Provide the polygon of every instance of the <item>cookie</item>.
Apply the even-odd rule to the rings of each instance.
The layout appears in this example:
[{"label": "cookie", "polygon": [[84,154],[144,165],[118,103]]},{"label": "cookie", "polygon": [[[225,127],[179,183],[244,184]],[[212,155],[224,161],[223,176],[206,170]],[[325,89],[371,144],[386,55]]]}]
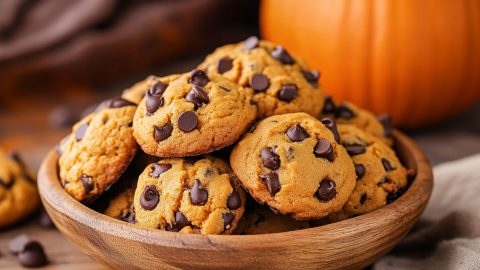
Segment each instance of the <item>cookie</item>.
[{"label": "cookie", "polygon": [[283,46],[252,37],[243,42],[224,46],[217,49],[200,64],[199,68],[205,69],[209,75],[214,74],[219,74],[245,87],[255,91],[254,100],[258,105],[258,120],[272,115],[297,112],[306,112],[312,115],[318,115],[323,105],[323,94],[318,82],[320,74],[316,71],[310,71],[302,61],[290,55]]},{"label": "cookie", "polygon": [[135,215],[133,207],[133,201],[135,190],[134,186],[125,190],[119,194],[110,201],[108,206],[104,212],[105,215],[124,221],[130,223],[134,223],[135,219]]},{"label": "cookie", "polygon": [[40,204],[40,200],[37,189],[36,183],[30,176],[23,164],[18,159],[10,157],[0,150],[0,229],[14,224],[27,217],[37,209]]},{"label": "cookie", "polygon": [[338,105],[336,105],[332,97],[326,95],[323,109],[318,119],[322,119],[325,117],[333,118],[339,124],[349,124],[354,125],[374,135],[379,138],[385,143],[390,146],[393,145],[393,134],[391,120],[390,116],[386,115],[376,116],[368,110],[362,109],[353,104],[348,102],[344,102]]},{"label": "cookie", "polygon": [[231,234],[235,228],[244,211],[245,201],[245,194],[238,184],[236,178],[227,163],[219,159],[209,156],[201,158],[174,158],[164,159],[147,167],[139,178],[134,199],[134,203],[137,225],[164,230],[188,233],[213,234]]},{"label": "cookie", "polygon": [[305,220],[321,218],[331,213],[339,211],[347,200],[355,185],[355,170],[351,159],[344,148],[336,139],[336,130],[334,122],[324,124],[306,113],[296,113],[272,116],[259,122],[254,130],[246,135],[233,149],[230,159],[232,168],[243,185],[257,201],[268,206],[279,213],[289,215],[298,220]]},{"label": "cookie", "polygon": [[89,115],[74,125],[72,133],[61,145],[61,155],[59,159],[59,173],[64,189],[77,200],[87,204],[91,202],[117,181],[127,167],[137,151],[137,144],[133,136],[132,122],[136,108],[135,104],[120,98],[115,98],[102,103],[95,112]]},{"label": "cookie", "polygon": [[284,215],[276,214],[266,207],[258,205],[252,211],[245,214],[240,221],[234,233],[235,234],[245,235],[274,233],[290,231],[308,228],[311,227],[308,221],[300,221],[296,220]]},{"label": "cookie", "polygon": [[342,220],[369,212],[384,206],[392,201],[405,191],[408,182],[406,169],[404,168],[393,150],[378,138],[367,132],[360,129],[353,125],[344,125],[338,124],[338,130],[342,143],[351,157],[355,165],[356,177],[356,185],[348,200],[341,211],[328,216],[329,221],[337,221]]},{"label": "cookie", "polygon": [[[129,88],[125,90],[124,90],[121,96],[122,98],[127,100],[136,104],[139,104],[144,97],[146,93],[147,90],[160,80],[160,78],[156,76],[151,75],[142,81],[138,82]],[[179,77],[179,74],[174,74],[161,78],[165,82],[169,82]]]},{"label": "cookie", "polygon": [[202,70],[195,70],[190,73],[184,74],[172,81],[161,79],[148,90],[146,95],[139,105],[133,121],[134,135],[144,152],[148,154],[163,157],[178,157],[198,155],[211,152],[233,144],[245,131],[255,119],[257,109],[251,102],[253,92],[238,85],[218,75],[207,76]]}]

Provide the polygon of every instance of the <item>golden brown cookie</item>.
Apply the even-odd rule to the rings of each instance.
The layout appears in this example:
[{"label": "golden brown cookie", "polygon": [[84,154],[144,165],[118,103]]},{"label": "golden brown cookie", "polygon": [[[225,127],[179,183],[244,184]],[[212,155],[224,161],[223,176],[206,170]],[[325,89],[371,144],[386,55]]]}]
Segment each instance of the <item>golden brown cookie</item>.
[{"label": "golden brown cookie", "polygon": [[140,176],[135,193],[134,204],[136,215],[136,221],[138,225],[165,230],[190,233],[213,234],[231,234],[235,228],[244,211],[245,201],[245,195],[238,183],[228,164],[221,160],[210,156],[195,158],[174,158],[164,159],[147,167]]},{"label": "golden brown cookie", "polygon": [[336,129],[332,123],[324,124],[306,113],[294,113],[269,117],[259,122],[253,132],[247,134],[233,149],[230,160],[232,168],[243,185],[258,202],[263,203],[283,214],[287,214],[298,220],[318,219],[331,213],[339,211],[347,200],[355,185],[355,170],[352,161],[344,148],[335,138]]},{"label": "golden brown cookie", "polygon": [[8,157],[0,148],[0,229],[14,224],[27,217],[37,209],[40,204],[40,200],[37,189],[36,181],[32,179],[23,164],[14,158]]},{"label": "golden brown cookie", "polygon": [[[145,79],[139,82],[138,82],[129,88],[125,90],[124,90],[121,97],[136,104],[139,104],[144,97],[147,90],[160,80],[160,78],[156,76],[152,75],[150,75]],[[162,78],[163,82],[169,82],[179,77],[181,75],[177,74],[173,74]]]},{"label": "golden brown cookie", "polygon": [[353,104],[348,102],[344,102],[338,105],[336,105],[332,97],[326,95],[323,109],[319,119],[323,119],[325,117],[333,118],[339,124],[349,124],[354,125],[374,135],[390,146],[393,145],[393,137],[391,120],[390,116],[386,115],[376,116],[368,110],[362,109]]},{"label": "golden brown cookie", "polygon": [[211,152],[233,144],[246,130],[255,119],[257,109],[251,102],[253,92],[238,85],[218,75],[207,76],[202,70],[195,70],[190,73],[184,74],[172,81],[161,79],[147,91],[146,95],[139,105],[133,123],[135,137],[145,153],[161,157],[169,157],[192,156]]},{"label": "golden brown cookie", "polygon": [[342,143],[351,157],[355,165],[356,177],[356,186],[342,210],[328,216],[328,220],[333,221],[338,221],[366,213],[379,208],[389,203],[403,193],[407,185],[407,174],[405,169],[400,162],[393,150],[378,138],[367,132],[360,129],[353,125],[343,125],[339,124],[338,129]]},{"label": "golden brown cookie", "polygon": [[308,221],[300,221],[296,220],[284,215],[276,214],[266,207],[265,206],[257,205],[253,210],[249,212],[244,214],[237,227],[234,234],[246,235],[257,234],[263,234],[283,232],[296,230],[303,229],[311,227]]},{"label": "golden brown cookie", "polygon": [[133,207],[133,202],[135,190],[135,187],[131,187],[126,189],[116,196],[110,201],[108,206],[104,213],[106,215],[129,223],[134,223],[135,219],[135,215]]},{"label": "golden brown cookie", "polygon": [[252,37],[243,42],[224,46],[217,49],[202,62],[199,67],[206,70],[208,74],[219,74],[245,87],[253,89],[255,93],[254,99],[258,105],[258,120],[272,115],[297,112],[306,112],[315,116],[320,113],[323,103],[323,96],[322,91],[318,84],[320,74],[316,71],[310,71],[306,65],[289,54],[286,49],[279,45]]},{"label": "golden brown cookie", "polygon": [[96,111],[78,122],[73,128],[72,133],[61,146],[61,155],[59,159],[59,175],[65,190],[77,200],[88,204],[116,182],[125,170],[136,153],[137,144],[133,136],[132,121],[136,108],[135,104],[120,98],[114,98],[101,104]]}]

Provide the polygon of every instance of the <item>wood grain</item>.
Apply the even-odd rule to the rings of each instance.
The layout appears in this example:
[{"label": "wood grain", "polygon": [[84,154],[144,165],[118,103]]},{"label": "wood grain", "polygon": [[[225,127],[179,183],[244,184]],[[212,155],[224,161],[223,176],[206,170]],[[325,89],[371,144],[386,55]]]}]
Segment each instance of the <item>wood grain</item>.
[{"label": "wood grain", "polygon": [[209,236],[182,234],[143,228],[104,216],[84,206],[70,197],[60,186],[57,175],[57,155],[53,150],[48,154],[39,171],[39,189],[45,207],[59,230],[78,248],[96,260],[109,267],[119,269],[243,269],[248,268],[267,269],[359,269],[370,264],[393,248],[409,231],[423,211],[430,196],[433,185],[433,178],[430,164],[422,153],[411,140],[399,132],[394,132],[399,142],[399,154],[409,168],[416,168],[418,172],[416,178],[407,192],[395,202],[380,209],[361,216],[325,226],[289,232],[264,235],[235,235],[227,236],[215,235]]}]

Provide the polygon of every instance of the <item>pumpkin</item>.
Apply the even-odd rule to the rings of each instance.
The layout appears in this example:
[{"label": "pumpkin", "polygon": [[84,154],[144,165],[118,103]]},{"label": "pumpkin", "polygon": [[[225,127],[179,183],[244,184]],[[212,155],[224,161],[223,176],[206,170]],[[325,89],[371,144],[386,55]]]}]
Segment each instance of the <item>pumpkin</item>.
[{"label": "pumpkin", "polygon": [[337,101],[349,100],[378,114],[389,113],[397,126],[412,128],[434,123],[463,111],[480,98],[480,1],[472,0],[439,1],[435,0],[403,0],[395,1],[373,0],[369,1],[331,0],[263,0],[261,4],[261,32],[264,38],[283,44],[288,50],[305,59],[308,64],[322,72],[321,82],[326,93],[332,94]]}]

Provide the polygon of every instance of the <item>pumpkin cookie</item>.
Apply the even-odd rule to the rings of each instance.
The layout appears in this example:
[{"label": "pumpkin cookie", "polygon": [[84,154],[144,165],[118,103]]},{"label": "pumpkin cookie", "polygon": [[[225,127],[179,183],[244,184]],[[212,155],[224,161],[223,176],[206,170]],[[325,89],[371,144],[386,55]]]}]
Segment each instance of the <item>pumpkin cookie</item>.
[{"label": "pumpkin cookie", "polygon": [[271,208],[283,214],[287,214],[298,220],[318,219],[331,213],[339,211],[347,200],[355,185],[355,170],[352,161],[344,148],[337,140],[336,129],[333,121],[323,123],[305,113],[295,113],[273,116],[265,119],[258,123],[253,132],[247,134],[236,146],[233,150],[230,159],[232,168],[243,185],[258,202],[265,203]]},{"label": "pumpkin cookie", "polygon": [[[160,78],[156,76],[151,75],[146,78],[146,79],[135,84],[129,88],[123,91],[123,92],[121,97],[136,104],[139,104],[144,97],[146,93],[146,91],[150,89],[152,87],[158,82],[159,82]],[[179,77],[181,75],[176,74],[174,74],[161,78],[163,82],[168,83]]]},{"label": "pumpkin cookie", "polygon": [[148,90],[145,98],[141,101],[135,114],[133,125],[135,137],[145,153],[161,157],[169,157],[192,156],[207,153],[233,144],[245,131],[255,119],[257,109],[251,102],[253,92],[238,85],[218,75],[207,76],[202,70],[195,70],[190,73],[184,74],[172,81],[162,78]]},{"label": "pumpkin cookie", "polygon": [[408,184],[406,171],[391,148],[385,144],[378,138],[352,125],[338,125],[338,129],[342,143],[351,157],[355,165],[356,177],[356,186],[342,210],[327,217],[331,221],[338,221],[366,213],[381,207],[389,203],[402,194]]},{"label": "pumpkin cookie", "polygon": [[0,229],[14,224],[28,216],[37,209],[40,204],[40,200],[37,189],[36,182],[30,177],[23,164],[17,159],[6,155],[0,149]]},{"label": "pumpkin cookie", "polygon": [[326,117],[334,118],[338,124],[349,124],[354,125],[374,135],[379,138],[389,146],[393,145],[393,137],[391,120],[390,116],[386,115],[376,116],[368,110],[362,109],[353,104],[348,102],[344,102],[338,105],[336,105],[332,97],[326,95],[323,109],[319,119]]},{"label": "pumpkin cookie", "polygon": [[231,234],[235,228],[244,211],[245,201],[245,196],[229,166],[224,161],[210,156],[200,158],[174,158],[164,159],[147,167],[140,176],[135,193],[134,204],[136,215],[136,221],[138,225],[170,231],[207,234]]},{"label": "pumpkin cookie", "polygon": [[320,74],[316,71],[310,71],[304,63],[290,55],[283,46],[252,37],[243,42],[224,46],[217,49],[202,62],[199,67],[206,70],[208,74],[219,74],[245,87],[255,91],[254,99],[258,105],[258,120],[272,115],[297,112],[306,112],[312,115],[319,115],[323,104],[323,95],[318,83]]},{"label": "pumpkin cookie", "polygon": [[251,212],[244,214],[237,227],[234,234],[248,235],[255,234],[263,234],[283,232],[296,230],[303,229],[311,227],[308,221],[300,221],[296,220],[284,215],[276,214],[266,207],[258,205]]},{"label": "pumpkin cookie", "polygon": [[136,153],[137,145],[133,136],[132,123],[136,108],[135,104],[120,98],[115,98],[100,104],[96,111],[83,119],[73,127],[72,133],[61,146],[61,155],[59,159],[59,175],[65,190],[77,200],[85,203],[89,203],[105,191],[118,180]]}]

